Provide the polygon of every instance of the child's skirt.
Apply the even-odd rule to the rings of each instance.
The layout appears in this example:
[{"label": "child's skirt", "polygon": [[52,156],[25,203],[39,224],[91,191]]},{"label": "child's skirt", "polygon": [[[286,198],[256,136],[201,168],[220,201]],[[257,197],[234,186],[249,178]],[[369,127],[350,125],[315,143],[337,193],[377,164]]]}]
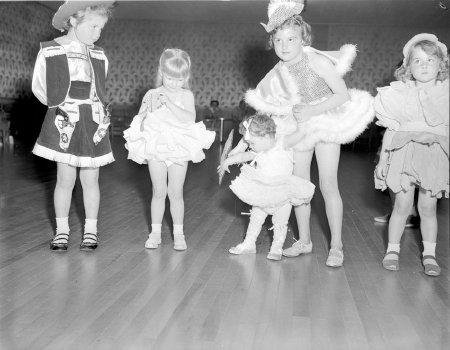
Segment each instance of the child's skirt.
[{"label": "child's skirt", "polygon": [[[73,100],[73,99],[61,105],[61,106],[49,108],[47,112],[38,138],[32,152],[36,155],[50,160],[63,163],[77,167],[87,167],[96,168],[110,163],[114,161],[109,138],[109,116],[101,102],[95,102],[88,100]],[[89,93],[88,87],[85,95]],[[75,85],[76,81],[71,83]]]},{"label": "child's skirt", "polygon": [[168,166],[174,163],[179,163],[190,161],[196,163],[201,161],[206,157],[202,149],[208,149],[214,141],[215,137],[215,132],[206,130],[205,125],[201,122],[197,123],[191,122],[184,123],[177,120],[170,110],[166,106],[155,111],[148,112],[142,124],[143,115],[141,114],[134,117],[130,127],[124,131],[124,137],[127,141],[125,146],[128,150],[128,158],[139,164],[144,164],[151,160],[156,160],[165,162]]},{"label": "child's skirt", "polygon": [[280,207],[287,203],[295,206],[309,203],[313,196],[315,187],[311,182],[294,175],[286,175],[274,177],[263,176],[258,170],[251,166],[244,164],[241,169],[241,173],[230,185],[231,190],[244,202],[252,206],[265,207],[263,208]]}]

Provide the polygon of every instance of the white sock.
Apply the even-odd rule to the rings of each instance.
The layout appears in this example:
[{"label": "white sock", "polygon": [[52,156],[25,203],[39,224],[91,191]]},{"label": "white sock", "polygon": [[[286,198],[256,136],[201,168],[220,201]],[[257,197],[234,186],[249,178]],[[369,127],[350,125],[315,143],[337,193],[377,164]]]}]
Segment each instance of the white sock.
[{"label": "white sock", "polygon": [[84,232],[87,233],[97,234],[97,219],[85,219],[85,223]]},{"label": "white sock", "polygon": [[435,253],[436,243],[431,242],[423,241],[424,250],[423,252],[423,256],[428,255],[435,256]]},{"label": "white sock", "polygon": [[57,225],[56,229],[56,233],[64,233],[69,234],[70,229],[69,226],[68,221],[68,217],[63,217],[65,218],[56,218],[56,225]]},{"label": "white sock", "polygon": [[156,235],[161,235],[161,230],[162,224],[151,224],[151,234]]},{"label": "white sock", "polygon": [[173,231],[174,235],[182,235],[184,234],[183,229],[183,224],[179,225],[175,224],[173,226]]},{"label": "white sock", "polygon": [[399,244],[388,243],[387,252],[392,251],[398,252],[399,254],[400,250],[400,244],[398,243]]}]

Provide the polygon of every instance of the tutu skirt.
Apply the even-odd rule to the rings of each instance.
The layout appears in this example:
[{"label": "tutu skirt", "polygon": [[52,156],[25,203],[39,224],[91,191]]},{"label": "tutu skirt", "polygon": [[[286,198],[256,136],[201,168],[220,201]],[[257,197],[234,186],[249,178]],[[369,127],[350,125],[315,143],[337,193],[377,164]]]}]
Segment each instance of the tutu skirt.
[{"label": "tutu skirt", "polygon": [[310,182],[294,175],[288,175],[273,177],[264,176],[256,169],[248,165],[244,164],[241,169],[241,173],[230,185],[231,190],[237,195],[240,200],[252,206],[267,208],[279,207],[287,203],[296,206],[310,202],[314,193],[315,186]]},{"label": "tutu skirt", "polygon": [[189,161],[196,163],[201,161],[206,157],[202,149],[208,149],[214,141],[215,137],[215,132],[206,130],[205,126],[202,122],[196,123],[183,123],[178,121],[166,107],[162,107],[156,111],[148,113],[142,124],[142,115],[135,116],[129,128],[124,131],[124,137],[126,141],[125,147],[129,150],[128,158],[140,164],[144,164],[151,160],[165,161],[167,165]]},{"label": "tutu skirt", "polygon": [[[366,91],[354,89],[349,89],[350,100],[340,106],[330,110],[322,114],[315,116],[300,124],[299,131],[302,135],[301,140],[294,148],[295,150],[304,151],[314,148],[315,144],[319,142],[343,144],[351,142],[359,136],[367,127],[371,123],[375,116],[373,105],[373,97]],[[294,117],[291,115],[286,117],[275,117],[273,118],[277,126],[277,135],[288,135],[296,131],[296,122]]]}]

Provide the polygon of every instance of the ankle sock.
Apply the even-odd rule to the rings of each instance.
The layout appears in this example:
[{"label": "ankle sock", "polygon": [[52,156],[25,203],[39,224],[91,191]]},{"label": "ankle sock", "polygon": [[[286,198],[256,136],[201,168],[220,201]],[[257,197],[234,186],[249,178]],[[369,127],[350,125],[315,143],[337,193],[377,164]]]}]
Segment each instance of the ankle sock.
[{"label": "ankle sock", "polygon": [[70,234],[69,233],[70,230],[68,222],[68,217],[63,217],[65,218],[56,218],[56,223],[57,227],[56,228],[56,232],[57,234],[62,233]]},{"label": "ankle sock", "polygon": [[85,221],[84,232],[87,233],[97,234],[97,219],[85,219]]},{"label": "ankle sock", "polygon": [[423,252],[423,256],[429,255],[434,256],[435,256],[435,253],[436,243],[431,242],[423,241],[424,250]]},{"label": "ankle sock", "polygon": [[151,234],[157,235],[161,235],[161,232],[162,224],[151,224]]},{"label": "ankle sock", "polygon": [[179,225],[180,224],[174,224],[173,227],[173,234],[176,235],[182,235],[184,234],[183,229],[183,224]]},{"label": "ankle sock", "polygon": [[388,243],[388,246],[386,251],[388,252],[390,251],[394,251],[399,253],[400,251],[400,244],[398,243],[399,244]]}]

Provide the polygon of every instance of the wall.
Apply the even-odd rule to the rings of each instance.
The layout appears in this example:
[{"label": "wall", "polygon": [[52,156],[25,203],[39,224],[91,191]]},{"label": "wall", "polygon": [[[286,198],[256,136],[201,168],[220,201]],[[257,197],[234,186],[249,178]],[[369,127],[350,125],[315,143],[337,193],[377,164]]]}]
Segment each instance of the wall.
[{"label": "wall", "polygon": [[[165,47],[180,47],[191,55],[193,64],[191,85],[198,105],[207,106],[211,98],[218,99],[224,107],[236,106],[246,89],[253,87],[277,61],[273,51],[265,51],[266,34],[260,25],[247,24],[158,23],[143,21],[127,21],[112,19],[106,27],[98,44],[104,48],[110,60],[110,70],[107,84],[109,100],[119,105],[137,105],[147,89],[151,88],[156,72],[159,55]],[[376,86],[387,84],[392,78],[393,70],[402,58],[402,47],[411,36],[421,31],[434,32],[445,44],[450,45],[450,30],[441,30],[394,27],[368,27],[345,25],[312,25],[315,38],[314,47],[335,50],[344,43],[356,43],[360,52],[352,70],[346,77],[348,86],[366,89],[374,94]],[[19,98],[30,95],[30,84],[35,58],[39,48],[39,41],[46,41],[60,34],[50,26],[53,13],[47,7],[31,2],[0,2],[0,97]]]}]

